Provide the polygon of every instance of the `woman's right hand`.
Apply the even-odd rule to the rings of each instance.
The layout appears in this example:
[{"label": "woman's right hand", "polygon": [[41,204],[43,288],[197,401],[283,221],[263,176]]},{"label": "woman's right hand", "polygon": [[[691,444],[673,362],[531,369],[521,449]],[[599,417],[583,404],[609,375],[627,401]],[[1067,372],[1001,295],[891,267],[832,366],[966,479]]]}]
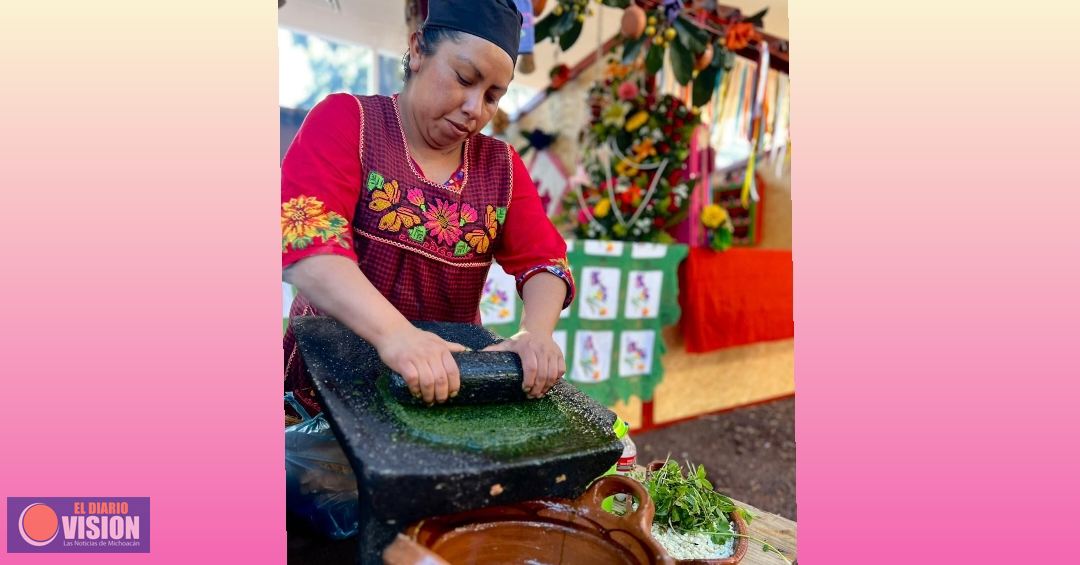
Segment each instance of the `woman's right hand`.
[{"label": "woman's right hand", "polygon": [[458,367],[451,353],[467,350],[463,345],[446,341],[434,334],[407,324],[398,329],[385,333],[375,345],[382,361],[392,370],[403,376],[413,395],[423,400],[426,404],[443,403],[449,398],[456,396],[460,387],[460,376]]}]

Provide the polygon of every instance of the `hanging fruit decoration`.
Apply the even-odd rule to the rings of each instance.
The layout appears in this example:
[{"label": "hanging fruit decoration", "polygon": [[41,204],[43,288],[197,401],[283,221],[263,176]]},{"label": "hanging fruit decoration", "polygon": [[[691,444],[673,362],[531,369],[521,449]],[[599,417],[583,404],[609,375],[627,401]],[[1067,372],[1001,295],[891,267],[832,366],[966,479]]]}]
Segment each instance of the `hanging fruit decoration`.
[{"label": "hanging fruit decoration", "polygon": [[712,62],[714,54],[714,50],[710,42],[699,56],[698,54],[694,67],[696,71],[701,71],[708,67]]},{"label": "hanging fruit decoration", "polygon": [[[736,9],[707,9],[699,3],[685,0],[598,0],[603,5],[625,9],[621,23],[622,61],[628,64],[643,58],[645,72],[651,75],[659,71],[667,61],[677,82],[682,85],[693,83],[692,105],[699,106],[708,103],[719,86],[721,74],[732,66],[734,52],[744,48],[758,40],[766,9],[746,18]],[[562,49],[569,49],[579,38],[585,16],[593,14],[587,0],[556,0],[555,8],[535,25],[537,42],[550,38],[558,43]]]},{"label": "hanging fruit decoration", "polygon": [[646,15],[644,10],[640,7],[636,5],[631,5],[625,10],[622,18],[621,31],[623,37],[627,39],[635,40],[641,37],[645,30],[646,24]]}]

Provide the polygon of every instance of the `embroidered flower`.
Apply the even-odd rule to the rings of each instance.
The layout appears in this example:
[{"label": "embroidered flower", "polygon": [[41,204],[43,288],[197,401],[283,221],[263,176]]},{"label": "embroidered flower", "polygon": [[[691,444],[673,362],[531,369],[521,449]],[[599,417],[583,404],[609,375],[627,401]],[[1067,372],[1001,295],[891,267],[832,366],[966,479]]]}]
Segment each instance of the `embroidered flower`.
[{"label": "embroidered flower", "polygon": [[466,203],[462,203],[460,211],[460,225],[463,226],[468,223],[476,222],[479,217],[477,211],[473,207]]},{"label": "embroidered flower", "polygon": [[372,199],[367,208],[377,212],[386,211],[380,219],[378,227],[382,230],[395,233],[400,231],[402,227],[409,229],[420,223],[421,219],[418,215],[404,206],[392,208],[400,202],[401,190],[396,180],[391,180],[384,183],[383,188],[372,191]]},{"label": "embroidered flower", "polygon": [[461,235],[459,224],[460,216],[457,203],[449,203],[440,199],[435,199],[435,204],[425,212],[424,216],[428,221],[424,224],[430,234],[434,235],[438,241],[448,245],[453,245],[458,242]]},{"label": "embroidered flower", "polygon": [[423,209],[425,208],[425,200],[423,192],[420,189],[414,188],[407,191],[407,200],[414,205]]},{"label": "embroidered flower", "polygon": [[640,92],[636,83],[631,81],[626,81],[619,86],[617,94],[621,100],[631,100],[637,97]]},{"label": "embroidered flower", "polygon": [[488,205],[486,211],[486,227],[490,238],[494,239],[497,233],[498,219],[498,213],[496,208],[492,205]]},{"label": "embroidered flower", "polygon": [[312,244],[317,236],[327,243],[333,242],[347,248],[349,244],[346,219],[335,212],[325,210],[324,204],[316,198],[301,195],[282,204],[281,222],[282,232],[282,252],[287,251],[290,246],[296,250],[303,249]]}]

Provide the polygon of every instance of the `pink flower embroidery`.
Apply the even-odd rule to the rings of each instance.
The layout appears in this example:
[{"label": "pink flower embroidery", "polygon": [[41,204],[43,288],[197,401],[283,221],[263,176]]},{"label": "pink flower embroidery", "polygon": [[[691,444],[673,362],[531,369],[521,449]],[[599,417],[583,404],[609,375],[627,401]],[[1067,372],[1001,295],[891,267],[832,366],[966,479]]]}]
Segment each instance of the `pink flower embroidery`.
[{"label": "pink flower embroidery", "polygon": [[639,93],[639,90],[635,82],[627,81],[621,84],[618,88],[618,95],[621,100],[631,100],[637,97]]},{"label": "pink flower embroidery", "polygon": [[440,199],[435,199],[435,205],[431,207],[423,214],[428,221],[424,224],[429,233],[434,235],[441,242],[448,245],[455,245],[462,234],[459,228],[460,216],[457,203],[450,204]]},{"label": "pink flower embroidery", "polygon": [[478,218],[478,213],[473,207],[466,203],[462,203],[460,213],[460,225],[464,225],[468,223],[476,222]]},{"label": "pink flower embroidery", "polygon": [[411,203],[418,207],[422,207],[425,203],[424,193],[419,189],[413,188],[415,189],[410,189],[407,193],[407,200]]}]

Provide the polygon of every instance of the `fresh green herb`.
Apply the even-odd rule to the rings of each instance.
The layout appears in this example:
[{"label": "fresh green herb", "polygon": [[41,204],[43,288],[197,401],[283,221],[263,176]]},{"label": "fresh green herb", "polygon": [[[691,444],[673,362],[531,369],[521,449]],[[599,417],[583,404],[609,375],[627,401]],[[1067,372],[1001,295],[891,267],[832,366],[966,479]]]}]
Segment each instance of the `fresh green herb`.
[{"label": "fresh green herb", "polygon": [[729,514],[739,510],[730,498],[715,491],[707,478],[704,466],[687,464],[688,472],[685,476],[678,462],[668,460],[661,468],[646,475],[643,482],[655,506],[654,522],[669,527],[676,532],[687,533],[706,531],[711,532],[711,538],[716,543],[722,543],[732,534],[722,533],[729,531]]}]

